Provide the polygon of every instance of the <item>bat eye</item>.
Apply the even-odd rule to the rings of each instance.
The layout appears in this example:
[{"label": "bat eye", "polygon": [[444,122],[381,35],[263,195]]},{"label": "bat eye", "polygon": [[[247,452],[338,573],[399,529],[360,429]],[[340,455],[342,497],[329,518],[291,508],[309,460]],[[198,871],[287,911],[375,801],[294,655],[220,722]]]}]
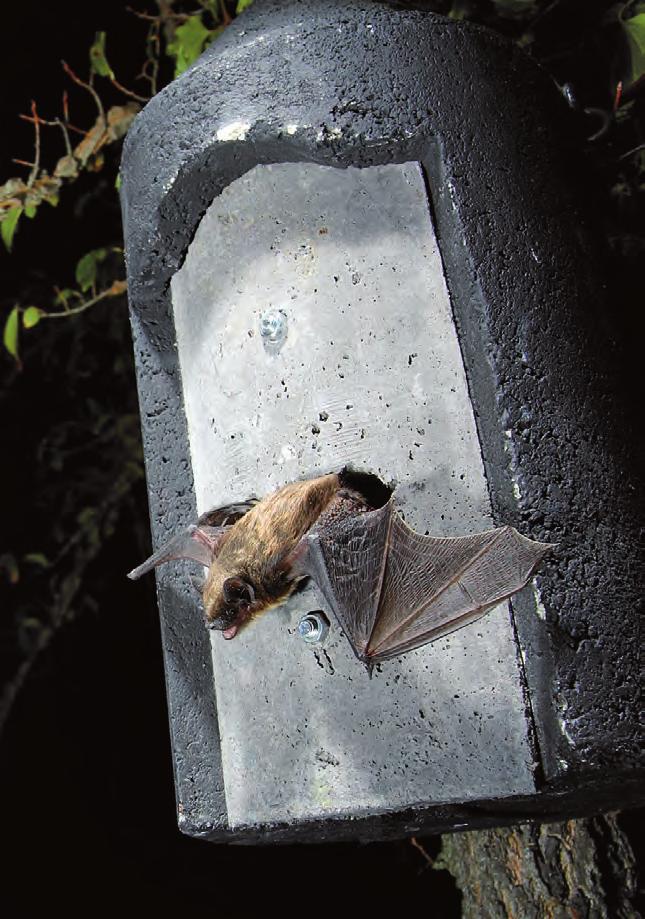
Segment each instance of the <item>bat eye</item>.
[{"label": "bat eye", "polygon": [[238,577],[232,577],[225,580],[223,586],[223,590],[225,601],[236,606],[249,605],[253,602],[255,595],[252,585]]}]

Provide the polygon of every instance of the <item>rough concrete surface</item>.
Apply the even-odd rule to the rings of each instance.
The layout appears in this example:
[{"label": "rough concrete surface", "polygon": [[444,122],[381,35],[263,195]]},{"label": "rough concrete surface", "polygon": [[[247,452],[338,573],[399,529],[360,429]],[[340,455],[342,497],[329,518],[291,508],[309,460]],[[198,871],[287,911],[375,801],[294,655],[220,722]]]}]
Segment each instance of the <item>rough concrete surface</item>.
[{"label": "rough concrete surface", "polygon": [[[312,164],[260,165],[233,183],[211,204],[172,283],[173,306],[198,512],[253,494],[263,495],[292,480],[341,468],[348,462],[397,483],[396,497],[410,524],[435,535],[463,535],[491,528],[490,506],[473,413],[422,174],[418,163],[343,170]],[[296,634],[300,617],[325,604],[312,588],[229,642],[213,634],[214,675],[229,820],[234,827],[270,822],[276,816],[308,821],[331,814],[355,815],[433,803],[530,794],[535,788],[519,662],[507,603],[467,629],[382,666],[371,680],[336,625],[324,648],[310,649]],[[286,333],[277,350],[262,334],[262,316],[281,310]]]}]

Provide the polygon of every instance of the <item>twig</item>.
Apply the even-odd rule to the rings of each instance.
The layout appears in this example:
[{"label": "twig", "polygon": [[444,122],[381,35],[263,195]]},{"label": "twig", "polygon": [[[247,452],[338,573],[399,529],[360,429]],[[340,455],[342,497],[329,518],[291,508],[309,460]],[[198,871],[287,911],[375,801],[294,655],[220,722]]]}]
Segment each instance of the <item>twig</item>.
[{"label": "twig", "polygon": [[[226,0],[219,0],[220,18],[221,16],[222,23],[225,27],[231,24],[232,18],[230,15],[226,6]],[[206,8],[205,4],[201,4]]]},{"label": "twig", "polygon": [[63,134],[64,142],[66,151],[66,155],[71,157],[73,154],[67,125],[63,123],[60,119],[55,119],[54,123],[59,125]]},{"label": "twig", "polygon": [[159,68],[160,48],[160,33],[163,16],[144,13],[127,5],[125,9],[139,19],[149,23],[148,32],[146,38],[146,53],[147,59],[136,79],[144,79],[150,84],[151,97],[157,94],[157,81]]},{"label": "twig", "polygon": [[[151,94],[156,95],[161,52],[161,46],[160,35],[161,23],[158,21],[149,27],[146,43],[146,50],[147,60],[144,64],[141,73],[142,76],[149,81]],[[151,68],[151,74],[145,72],[149,64]]]},{"label": "twig", "polygon": [[69,308],[65,310],[53,312],[42,312],[40,319],[64,318],[81,313],[93,306],[97,303],[109,297],[117,296],[124,292],[126,288],[126,281],[115,281],[110,287],[77,306]]},{"label": "twig", "polygon": [[552,10],[560,4],[561,0],[552,0],[552,2],[547,4],[543,9],[537,12],[535,16],[530,22],[530,27],[534,28],[535,24],[537,23],[546,16],[548,16],[552,11]]},{"label": "twig", "polygon": [[161,17],[158,15],[149,14],[135,9],[130,6],[125,6],[126,11],[132,14],[136,17],[142,20],[146,21],[155,22],[159,21]]},{"label": "twig", "polygon": [[93,97],[97,107],[100,117],[105,125],[107,124],[104,109],[99,96],[93,86],[89,83],[85,82],[79,78],[64,60],[61,63],[66,74],[78,85],[86,89]]},{"label": "twig", "polygon": [[620,155],[618,158],[619,161],[628,158],[641,150],[645,149],[645,143],[642,143]]},{"label": "twig", "polygon": [[[65,124],[59,117],[52,120],[43,119],[39,117],[38,121],[41,125],[52,126],[56,126],[60,128],[63,134],[66,151],[67,155],[72,155],[72,149],[69,134],[69,129],[77,131],[80,133],[84,134],[87,133],[71,125]],[[30,116],[22,114],[18,117],[32,124],[36,124],[36,120]]]},{"label": "twig", "polygon": [[36,104],[34,100],[31,101],[31,111],[34,125],[35,135],[35,153],[33,166],[26,184],[31,187],[37,178],[40,167],[40,154],[41,150],[40,139],[40,120],[38,116]]},{"label": "twig", "polygon": [[150,101],[150,97],[144,97],[128,89],[118,82],[115,77],[111,77],[110,80],[113,85],[121,92],[127,96],[137,101],[144,103],[144,104]]},{"label": "twig", "polygon": [[432,867],[434,864],[434,859],[430,856],[422,845],[417,841],[416,837],[411,837],[410,842],[422,855],[426,862],[426,868]]},{"label": "twig", "polygon": [[71,124],[69,114],[69,95],[66,89],[64,90],[62,100],[64,122],[68,130],[84,135],[87,132]]}]

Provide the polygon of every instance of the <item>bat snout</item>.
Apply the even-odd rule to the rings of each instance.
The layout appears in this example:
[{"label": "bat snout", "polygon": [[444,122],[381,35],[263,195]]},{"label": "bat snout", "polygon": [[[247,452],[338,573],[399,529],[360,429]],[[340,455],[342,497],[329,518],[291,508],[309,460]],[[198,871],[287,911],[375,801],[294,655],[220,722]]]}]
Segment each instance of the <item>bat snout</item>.
[{"label": "bat snout", "polygon": [[232,609],[228,608],[223,610],[220,614],[215,617],[211,618],[207,616],[205,621],[207,629],[222,632],[223,638],[227,640],[234,638],[242,626],[246,624],[251,618],[251,612],[249,604],[242,604],[237,607]]}]

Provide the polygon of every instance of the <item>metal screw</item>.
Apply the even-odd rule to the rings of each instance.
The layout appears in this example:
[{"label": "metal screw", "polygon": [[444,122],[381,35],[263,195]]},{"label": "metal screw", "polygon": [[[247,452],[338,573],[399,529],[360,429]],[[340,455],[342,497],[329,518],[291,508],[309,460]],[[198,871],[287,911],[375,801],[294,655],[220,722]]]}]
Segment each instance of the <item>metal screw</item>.
[{"label": "metal screw", "polygon": [[287,317],[284,311],[279,309],[269,309],[264,312],[260,318],[260,334],[266,342],[275,344],[281,342],[286,338],[287,332]]},{"label": "metal screw", "polygon": [[298,625],[298,633],[305,642],[309,644],[315,644],[322,643],[328,634],[329,628],[329,622],[322,612],[318,611],[314,611],[309,613],[301,619]]}]

